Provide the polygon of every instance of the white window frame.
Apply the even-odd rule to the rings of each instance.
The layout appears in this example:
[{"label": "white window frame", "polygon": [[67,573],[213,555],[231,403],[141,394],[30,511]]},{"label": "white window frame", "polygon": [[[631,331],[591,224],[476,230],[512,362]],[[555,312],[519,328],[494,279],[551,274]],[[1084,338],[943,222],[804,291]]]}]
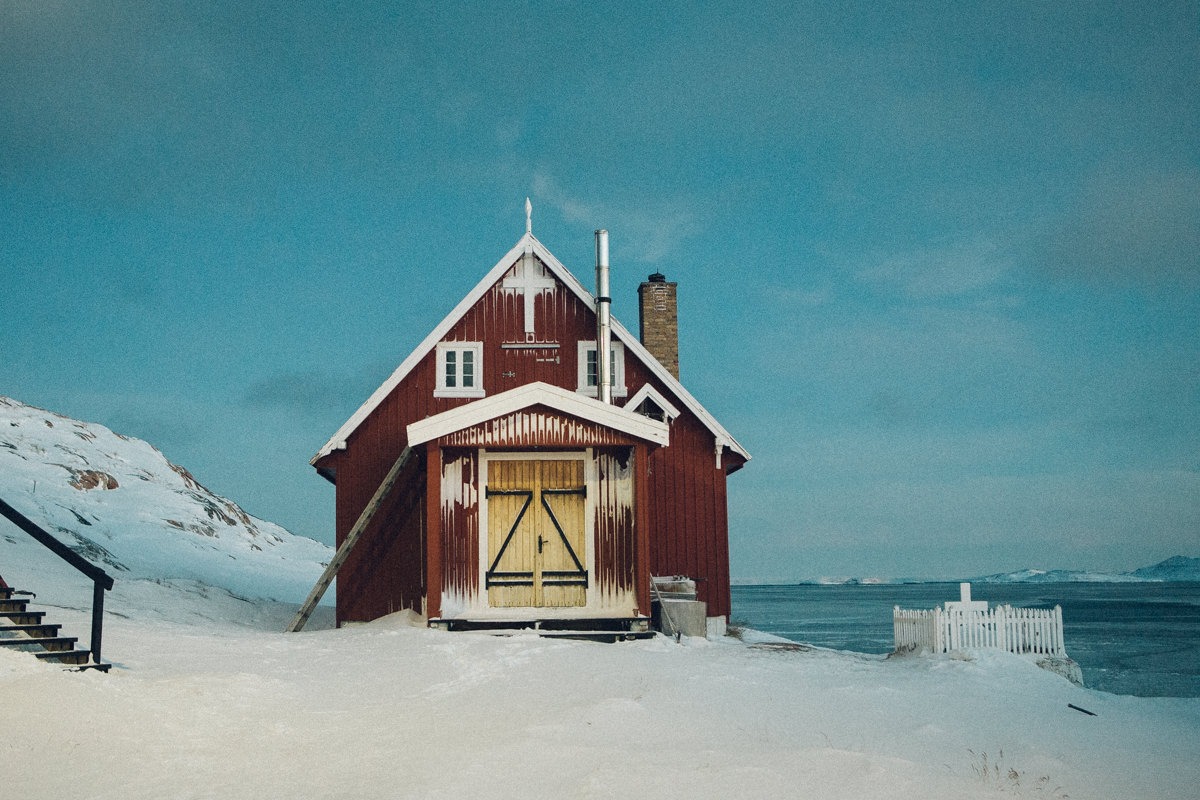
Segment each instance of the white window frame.
[{"label": "white window frame", "polygon": [[625,403],[624,408],[639,414],[637,409],[644,402],[648,400],[662,409],[667,421],[672,421],[680,415],[680,411],[648,382]]},{"label": "white window frame", "polygon": [[[577,393],[590,397],[598,397],[598,386],[588,386],[587,359],[589,352],[594,352],[597,348],[596,340],[582,340],[578,342],[577,357]],[[612,397],[617,398],[627,397],[628,392],[625,382],[625,349],[623,343],[613,340],[611,344],[611,351],[614,364],[612,379]]]},{"label": "white window frame", "polygon": [[[444,342],[438,344],[436,350],[436,386],[433,396],[444,398],[481,398],[485,396],[483,385],[483,346],[481,342]],[[472,357],[472,387],[462,387],[462,353],[470,353]],[[447,386],[447,353],[454,353],[456,386]]]}]

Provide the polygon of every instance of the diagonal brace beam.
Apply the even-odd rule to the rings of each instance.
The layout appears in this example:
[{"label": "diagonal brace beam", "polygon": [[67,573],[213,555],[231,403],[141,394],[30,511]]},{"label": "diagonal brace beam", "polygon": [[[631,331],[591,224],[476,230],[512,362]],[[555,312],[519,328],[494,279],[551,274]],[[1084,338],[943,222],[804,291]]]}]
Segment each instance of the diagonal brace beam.
[{"label": "diagonal brace beam", "polygon": [[413,452],[412,447],[406,447],[394,464],[368,504],[327,566],[286,631],[295,632],[302,630],[325,592],[357,542],[394,486]]}]

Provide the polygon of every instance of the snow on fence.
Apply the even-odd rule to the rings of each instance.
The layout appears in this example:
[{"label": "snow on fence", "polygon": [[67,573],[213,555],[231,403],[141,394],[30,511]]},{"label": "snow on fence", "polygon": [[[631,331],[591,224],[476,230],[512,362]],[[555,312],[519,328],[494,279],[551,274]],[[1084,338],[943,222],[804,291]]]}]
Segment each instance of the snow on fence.
[{"label": "snow on fence", "polygon": [[1052,610],[1020,608],[1003,605],[990,609],[958,609],[908,610],[894,607],[894,626],[895,650],[902,653],[926,651],[934,653],[943,653],[966,648],[994,648],[1018,654],[1050,655],[1066,657],[1063,635],[1061,606],[1057,606]]}]

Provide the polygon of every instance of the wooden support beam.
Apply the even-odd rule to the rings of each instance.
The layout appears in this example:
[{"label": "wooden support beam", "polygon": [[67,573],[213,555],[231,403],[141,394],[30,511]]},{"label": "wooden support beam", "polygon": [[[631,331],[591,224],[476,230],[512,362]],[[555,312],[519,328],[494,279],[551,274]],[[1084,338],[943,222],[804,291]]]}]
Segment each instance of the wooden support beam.
[{"label": "wooden support beam", "polygon": [[93,613],[91,629],[90,647],[92,654],[93,663],[101,665],[102,627],[105,589],[101,583],[95,582],[93,586]]},{"label": "wooden support beam", "polygon": [[322,597],[357,542],[394,486],[413,451],[411,447],[406,447],[398,458],[333,557],[289,626],[286,632],[296,632],[301,631]]},{"label": "wooden support beam", "polygon": [[427,619],[434,619],[441,616],[441,600],[444,583],[441,514],[441,505],[439,501],[441,495],[442,453],[434,441],[427,444],[426,479],[426,545],[427,549],[426,598],[426,611]]},{"label": "wooden support beam", "polygon": [[639,443],[634,446],[635,466],[635,565],[634,572],[638,612],[648,617],[652,615],[651,597],[652,571],[650,567],[650,516],[648,451],[645,444]]}]

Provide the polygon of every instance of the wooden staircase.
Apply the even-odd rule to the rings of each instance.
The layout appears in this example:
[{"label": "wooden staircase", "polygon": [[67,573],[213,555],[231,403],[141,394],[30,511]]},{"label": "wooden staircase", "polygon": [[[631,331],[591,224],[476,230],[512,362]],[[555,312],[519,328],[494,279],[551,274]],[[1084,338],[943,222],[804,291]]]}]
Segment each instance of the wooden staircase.
[{"label": "wooden staircase", "polygon": [[76,648],[77,638],[60,636],[61,625],[45,623],[45,612],[28,610],[30,593],[20,592],[10,587],[0,587],[0,647],[29,652],[39,659],[72,667],[78,670],[94,669],[106,672],[111,668],[111,664],[92,662],[91,651]]}]

